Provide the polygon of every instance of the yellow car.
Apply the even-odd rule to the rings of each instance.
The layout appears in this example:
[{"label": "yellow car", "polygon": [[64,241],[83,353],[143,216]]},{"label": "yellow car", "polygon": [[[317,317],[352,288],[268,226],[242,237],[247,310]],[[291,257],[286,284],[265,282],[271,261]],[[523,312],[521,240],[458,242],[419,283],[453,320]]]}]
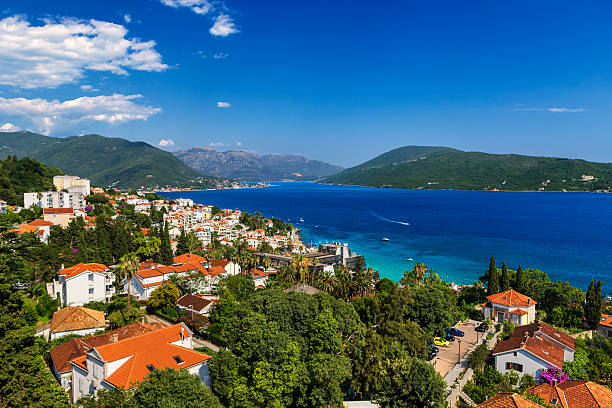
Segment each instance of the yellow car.
[{"label": "yellow car", "polygon": [[447,347],[449,346],[449,342],[440,337],[435,337],[433,340],[433,341],[436,346],[442,346]]}]

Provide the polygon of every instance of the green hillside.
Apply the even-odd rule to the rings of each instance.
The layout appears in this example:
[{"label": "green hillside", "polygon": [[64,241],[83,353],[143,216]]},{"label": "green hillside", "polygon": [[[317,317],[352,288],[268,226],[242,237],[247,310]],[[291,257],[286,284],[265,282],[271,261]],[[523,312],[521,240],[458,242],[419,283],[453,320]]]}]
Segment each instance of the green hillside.
[{"label": "green hillside", "polygon": [[74,175],[90,179],[94,185],[128,188],[163,186],[188,187],[186,186],[213,187],[219,182],[215,178],[203,176],[183,163],[172,154],[156,148],[144,142],[133,142],[118,138],[109,138],[97,135],[76,136],[65,138],[55,138],[28,132],[13,132],[11,133],[0,133],[0,159],[12,155],[34,158],[46,164],[60,169],[67,174]]},{"label": "green hillside", "polygon": [[14,156],[9,156],[4,160],[0,160],[0,199],[4,200],[10,205],[23,205],[23,193],[27,192],[31,192],[55,190],[53,183],[53,176],[63,174],[59,169],[55,168],[49,167],[35,160],[28,158],[19,159]]},{"label": "green hillside", "polygon": [[612,186],[612,164],[590,162],[582,160],[546,157],[538,157],[509,154],[490,154],[478,152],[468,152],[442,147],[407,146],[393,150],[362,164],[321,180],[321,183],[358,185],[378,187],[435,189],[541,191],[597,191],[610,190]]}]

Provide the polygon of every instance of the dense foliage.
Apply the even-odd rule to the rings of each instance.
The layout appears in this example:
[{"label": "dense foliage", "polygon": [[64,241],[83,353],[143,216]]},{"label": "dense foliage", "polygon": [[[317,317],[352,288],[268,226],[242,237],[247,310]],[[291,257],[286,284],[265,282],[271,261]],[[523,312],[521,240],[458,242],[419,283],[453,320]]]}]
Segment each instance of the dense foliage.
[{"label": "dense foliage", "polygon": [[[346,184],[380,187],[437,189],[491,190],[548,191],[592,191],[612,188],[612,165],[573,159],[525,156],[513,154],[491,154],[476,152],[466,152],[449,148],[420,146],[407,146],[393,150],[362,164],[323,179],[323,183]],[[594,178],[582,178],[583,174]]]},{"label": "dense foliage", "polygon": [[63,174],[59,169],[53,167],[49,167],[37,161],[26,157],[19,160],[16,156],[9,155],[5,160],[0,160],[0,199],[4,200],[10,205],[23,205],[24,201],[23,193],[30,192],[55,191],[52,178],[57,175]]}]

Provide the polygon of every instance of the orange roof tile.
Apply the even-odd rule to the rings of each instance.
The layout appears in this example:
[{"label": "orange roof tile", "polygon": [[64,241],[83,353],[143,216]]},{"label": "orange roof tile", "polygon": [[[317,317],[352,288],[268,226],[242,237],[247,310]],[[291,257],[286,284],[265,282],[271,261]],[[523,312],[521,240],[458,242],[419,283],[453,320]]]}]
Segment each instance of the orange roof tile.
[{"label": "orange roof tile", "polygon": [[108,267],[102,264],[96,263],[79,263],[71,267],[60,270],[60,275],[64,275],[65,279],[69,279],[82,273],[87,272],[96,272],[101,273],[107,271]]},{"label": "orange roof tile", "polygon": [[541,408],[541,406],[527,399],[516,393],[498,393],[498,394],[490,398],[484,402],[476,406],[476,408]]},{"label": "orange roof tile", "polygon": [[497,343],[493,351],[493,355],[515,350],[523,349],[542,360],[559,368],[562,368],[564,357],[564,348],[541,334],[536,323],[517,327],[509,339]]},{"label": "orange roof tile", "polygon": [[526,391],[526,395],[536,394],[548,404],[550,404],[552,398],[556,398],[563,408],[603,408],[612,407],[612,391],[608,388],[590,381],[574,380],[565,380],[558,384],[554,385],[545,383],[532,387]]},{"label": "orange roof tile", "polygon": [[524,310],[518,308],[510,311],[511,314],[522,315],[520,316],[528,314],[528,312]]},{"label": "orange roof tile", "polygon": [[600,325],[607,327],[612,327],[612,315],[604,314],[601,315]]},{"label": "orange roof tile", "polygon": [[59,310],[54,313],[50,325],[50,332],[58,332],[97,328],[105,328],[105,316],[103,311],[99,311],[79,306],[78,307],[68,306],[67,307]]},{"label": "orange roof tile", "polygon": [[43,210],[43,215],[48,214],[73,214],[75,209],[71,208],[46,208],[44,209]]},{"label": "orange roof tile", "polygon": [[493,303],[514,307],[522,307],[529,306],[537,304],[534,300],[527,296],[515,291],[512,289],[499,293],[493,295],[487,296],[487,299]]},{"label": "orange roof tile", "polygon": [[28,225],[36,227],[46,226],[50,226],[55,225],[51,222],[40,219],[38,219],[29,223]]}]

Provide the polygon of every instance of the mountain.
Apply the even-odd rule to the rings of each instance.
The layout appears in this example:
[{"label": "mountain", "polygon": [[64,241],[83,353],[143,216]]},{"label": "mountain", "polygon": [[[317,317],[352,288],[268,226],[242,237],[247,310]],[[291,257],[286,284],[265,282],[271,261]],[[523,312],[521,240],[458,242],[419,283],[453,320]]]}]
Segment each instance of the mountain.
[{"label": "mountain", "polygon": [[612,190],[612,164],[589,162],[584,160],[548,157],[539,157],[510,154],[491,154],[479,152],[467,152],[445,147],[421,146],[407,146],[392,150],[360,165],[353,167],[321,180],[321,183],[359,185],[377,187],[434,189],[490,190],[535,191],[597,191]]},{"label": "mountain", "polygon": [[23,205],[23,193],[29,192],[56,190],[53,181],[53,176],[63,174],[60,170],[46,165],[30,158],[23,158],[19,159],[14,156],[10,156],[4,160],[0,160],[0,199],[4,200],[10,205]]},{"label": "mountain", "polygon": [[25,131],[0,133],[0,159],[14,154],[20,157],[30,157],[51,166],[61,169],[64,173],[90,179],[93,185],[127,188],[166,186],[184,187],[195,186],[207,188],[215,186],[219,180],[209,177],[205,177],[190,168],[171,154],[143,142],[133,142],[119,138],[109,138],[98,135],[75,136],[64,138],[49,137]]},{"label": "mountain", "polygon": [[197,170],[203,174],[207,174],[219,177],[230,178],[242,181],[300,180],[315,180],[341,171],[344,168],[315,160],[310,160],[300,155],[259,155],[242,151],[231,151],[221,152],[206,148],[191,148],[191,149],[175,152],[174,154],[192,168]]}]

